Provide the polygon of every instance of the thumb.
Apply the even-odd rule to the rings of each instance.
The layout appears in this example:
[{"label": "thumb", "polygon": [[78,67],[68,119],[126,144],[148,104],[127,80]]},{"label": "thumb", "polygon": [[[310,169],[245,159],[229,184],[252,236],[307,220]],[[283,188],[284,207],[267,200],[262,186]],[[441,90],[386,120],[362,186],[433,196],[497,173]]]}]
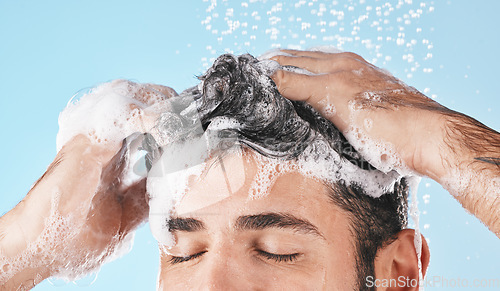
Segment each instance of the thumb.
[{"label": "thumb", "polygon": [[275,83],[278,89],[282,96],[288,99],[296,101],[304,101],[309,102],[313,96],[313,92],[311,84],[316,81],[315,76],[303,74],[282,70],[277,70],[271,77]]}]

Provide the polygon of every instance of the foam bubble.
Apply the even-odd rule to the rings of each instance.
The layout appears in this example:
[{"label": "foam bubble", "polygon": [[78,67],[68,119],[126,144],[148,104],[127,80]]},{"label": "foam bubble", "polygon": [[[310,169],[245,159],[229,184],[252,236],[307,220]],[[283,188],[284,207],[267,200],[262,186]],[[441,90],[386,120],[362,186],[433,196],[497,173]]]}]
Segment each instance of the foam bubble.
[{"label": "foam bubble", "polygon": [[[0,264],[3,264],[2,272],[0,272],[0,281],[5,282],[23,270],[51,266],[65,266],[60,268],[51,267],[50,273],[54,276],[69,282],[81,278],[87,274],[92,272],[97,273],[101,264],[108,262],[127,252],[130,248],[132,238],[124,240],[122,244],[115,247],[104,249],[102,253],[83,256],[81,254],[90,251],[84,248],[78,250],[65,248],[67,247],[59,242],[74,239],[81,229],[81,226],[74,222],[71,216],[63,216],[56,212],[45,219],[43,232],[33,241],[28,243],[26,247],[23,251],[12,257],[8,257],[0,255]],[[85,262],[77,262],[76,260],[83,257],[87,257]],[[41,282],[41,276],[40,280],[35,283]],[[118,240],[117,236],[114,240]]]},{"label": "foam bubble", "polygon": [[269,59],[276,56],[292,56],[291,54],[284,52],[280,49],[276,48],[278,49],[275,49],[269,50],[257,58],[261,61]]},{"label": "foam bubble", "polygon": [[[201,137],[167,145],[162,148],[163,152],[160,159],[153,165],[147,179],[147,189],[149,197],[149,204],[150,208],[149,217],[149,222],[152,233],[155,238],[160,243],[167,246],[172,246],[174,242],[173,236],[169,233],[167,223],[175,207],[181,200],[188,189],[190,179],[199,177],[203,172],[207,164],[211,151],[218,142],[218,136],[214,135],[210,127]],[[222,122],[215,127],[222,127]]]},{"label": "foam bubble", "polygon": [[325,108],[322,113],[325,117],[329,118],[333,117],[336,113],[336,109],[334,105],[332,104],[327,104],[325,107]]},{"label": "foam bubble", "polygon": [[[60,129],[57,136],[57,147],[59,151],[70,139],[79,134],[85,135],[95,144],[107,144],[119,143],[126,138],[126,146],[123,152],[125,167],[119,178],[123,187],[129,186],[144,178],[147,171],[146,155],[151,155],[150,149],[146,150],[142,147],[146,136],[135,132],[154,132],[155,117],[158,113],[167,111],[170,107],[169,103],[165,101],[168,96],[176,95],[174,91],[167,87],[145,84],[139,84],[122,80],[117,80],[98,86],[76,100],[72,100],[60,115],[59,120]],[[24,269],[50,266],[64,266],[57,269],[53,267],[50,273],[66,281],[76,280],[92,272],[96,273],[102,264],[113,260],[129,252],[133,244],[134,232],[130,232],[125,236],[116,234],[102,251],[90,249],[84,245],[78,250],[60,243],[75,240],[86,226],[75,216],[86,215],[87,208],[72,209],[72,213],[66,213],[58,206],[62,193],[58,187],[52,187],[50,213],[43,223],[42,233],[28,241],[26,247],[22,252],[8,256],[0,253],[0,281],[6,281],[10,278]],[[84,257],[85,261],[77,261]]]},{"label": "foam bubble", "polygon": [[373,125],[373,123],[372,119],[368,118],[364,119],[364,127],[368,133],[370,131]]},{"label": "foam bubble", "polygon": [[257,172],[252,183],[250,187],[249,194],[249,199],[256,199],[264,197],[269,194],[271,189],[278,178],[283,175],[290,172],[298,169],[298,165],[292,161],[286,161],[275,159],[268,158],[260,155],[255,155],[255,159],[258,164]]},{"label": "foam bubble", "polygon": [[442,177],[440,182],[446,190],[460,200],[462,195],[466,195],[474,184],[481,183],[482,187],[482,200],[492,202],[500,196],[500,178],[498,177],[485,179],[480,173],[472,169],[465,169],[451,168],[449,172],[444,176]]},{"label": "foam bubble", "polygon": [[331,45],[322,45],[320,46],[315,46],[309,49],[311,51],[315,51],[327,53],[339,53],[344,52],[335,46]]},{"label": "foam bubble", "polygon": [[344,134],[346,138],[367,161],[379,170],[385,173],[388,173],[393,170],[397,171],[401,174],[412,174],[394,149],[394,147],[391,143],[380,141],[376,141],[368,137],[363,130],[355,126],[351,126]]},{"label": "foam bubble", "polygon": [[161,91],[151,85],[134,83],[124,80],[115,80],[101,85],[82,96],[79,100],[71,101],[59,116],[59,130],[56,140],[58,152],[71,138],[79,134],[89,137],[91,141],[97,144],[117,144],[125,138],[135,132],[151,132],[158,112],[168,111],[169,104],[163,101],[173,92]]}]

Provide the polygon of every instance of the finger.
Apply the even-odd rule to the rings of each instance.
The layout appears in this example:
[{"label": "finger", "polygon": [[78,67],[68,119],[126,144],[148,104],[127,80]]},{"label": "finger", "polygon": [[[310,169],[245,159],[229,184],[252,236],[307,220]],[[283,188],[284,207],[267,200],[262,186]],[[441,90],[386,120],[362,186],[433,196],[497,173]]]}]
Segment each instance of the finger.
[{"label": "finger", "polygon": [[347,58],[351,58],[357,60],[361,62],[367,63],[365,59],[359,55],[355,53],[349,52],[345,52],[331,53],[319,51],[311,51],[289,50],[280,50],[283,52],[289,54],[293,56],[298,56],[315,58],[320,59],[324,59],[324,60],[328,59]]},{"label": "finger", "polygon": [[104,167],[101,176],[101,181],[114,185],[116,187],[120,182],[118,178],[126,167],[126,160],[125,156],[128,154],[127,141],[125,138],[121,143],[120,149],[109,161]]},{"label": "finger", "polygon": [[329,56],[335,54],[333,53],[327,53],[319,51],[306,51],[298,50],[282,49],[281,52],[289,54],[293,56],[309,57],[313,58],[322,59],[326,59],[330,57],[332,56]]},{"label": "finger", "polygon": [[293,66],[305,69],[313,73],[321,73],[328,72],[330,68],[328,62],[325,62],[324,60],[311,57],[299,57],[279,55],[271,58],[272,60],[277,61],[280,65],[285,66]]},{"label": "finger", "polygon": [[120,233],[126,233],[134,229],[143,222],[147,219],[149,212],[149,206],[146,197],[146,179],[144,179],[139,182],[133,185],[126,190],[123,194],[121,201],[122,211]]},{"label": "finger", "polygon": [[144,84],[137,92],[134,96],[137,100],[150,106],[155,104],[166,100],[171,97],[178,95],[175,90],[169,87],[155,84]]},{"label": "finger", "polygon": [[281,55],[271,58],[276,61],[283,66],[294,66],[305,69],[313,73],[319,74],[324,73],[334,73],[342,71],[349,71],[358,70],[366,66],[366,63],[358,60],[347,55],[342,56],[338,56],[334,58],[324,59],[312,58],[314,57],[286,56]]},{"label": "finger", "polygon": [[322,83],[324,75],[314,76],[296,73],[283,70],[277,70],[271,77],[277,85],[279,91],[285,98],[296,101],[305,101],[309,103],[316,103],[318,96],[321,96],[325,94],[325,83]]},{"label": "finger", "polygon": [[176,96],[178,96],[178,94],[174,89],[170,87],[157,84],[152,84],[150,83],[146,85],[148,86],[164,95],[164,96],[168,98]]}]

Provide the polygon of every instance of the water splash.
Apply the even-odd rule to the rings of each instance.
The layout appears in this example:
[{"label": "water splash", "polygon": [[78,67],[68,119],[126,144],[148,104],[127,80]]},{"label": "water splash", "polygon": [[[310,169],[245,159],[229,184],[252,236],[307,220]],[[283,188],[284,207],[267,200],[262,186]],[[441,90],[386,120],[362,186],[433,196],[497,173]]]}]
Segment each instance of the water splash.
[{"label": "water splash", "polygon": [[272,48],[304,49],[321,44],[332,45],[341,49],[350,50],[361,53],[368,61],[379,66],[385,66],[393,62],[402,63],[407,79],[418,73],[430,74],[434,71],[428,62],[433,56],[433,43],[428,36],[435,29],[421,26],[434,11],[434,1],[417,1],[409,0],[389,1],[367,1],[363,0],[335,1],[316,0],[276,1],[257,0],[241,2],[203,0],[207,5],[201,23],[213,40],[205,45],[209,57],[202,57],[203,68],[208,68],[217,55],[225,52],[236,53],[263,51]]}]

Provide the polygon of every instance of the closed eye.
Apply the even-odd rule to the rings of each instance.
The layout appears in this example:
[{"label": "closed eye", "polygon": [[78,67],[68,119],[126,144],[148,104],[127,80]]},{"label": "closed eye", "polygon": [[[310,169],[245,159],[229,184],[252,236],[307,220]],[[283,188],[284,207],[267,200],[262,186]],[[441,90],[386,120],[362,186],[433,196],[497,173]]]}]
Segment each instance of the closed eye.
[{"label": "closed eye", "polygon": [[300,255],[300,253],[286,254],[275,254],[260,250],[257,250],[258,255],[268,260],[272,260],[278,263],[288,263],[296,261],[297,259]]},{"label": "closed eye", "polygon": [[202,256],[203,254],[207,252],[208,251],[204,251],[192,255],[179,257],[173,256],[172,257],[169,261],[171,264],[177,264],[189,261],[197,258]]}]

